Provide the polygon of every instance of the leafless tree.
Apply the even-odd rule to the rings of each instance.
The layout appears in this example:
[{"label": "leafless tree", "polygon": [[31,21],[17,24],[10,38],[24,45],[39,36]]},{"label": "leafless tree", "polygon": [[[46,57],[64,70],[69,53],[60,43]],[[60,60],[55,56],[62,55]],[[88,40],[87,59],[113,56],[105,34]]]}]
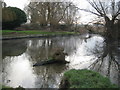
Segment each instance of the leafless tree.
[{"label": "leafless tree", "polygon": [[57,26],[60,22],[64,22],[66,24],[73,24],[73,23],[75,19],[75,17],[77,13],[77,9],[73,3],[71,2],[30,2],[28,6],[26,8],[30,22],[33,23],[37,23],[44,26],[50,25],[51,26]]},{"label": "leafless tree", "polygon": [[104,0],[106,1],[102,0],[87,0],[88,2],[92,7],[93,9],[94,7],[94,10],[82,9],[79,10],[85,10],[83,11],[89,12],[100,17],[103,17],[105,21],[105,25],[106,31],[105,30],[106,33],[105,34],[107,38],[117,38],[114,36],[118,36],[116,35],[118,31],[119,30],[114,28],[116,27],[114,26],[117,21],[118,21],[118,17],[120,14],[120,1],[118,0]]},{"label": "leafless tree", "polygon": [[[98,54],[97,58],[93,64],[91,66],[94,68],[96,66],[98,67],[98,71],[100,71],[100,70],[103,66],[103,61],[104,63],[107,57],[108,57],[107,75],[110,76],[111,70],[111,66],[114,65],[118,72],[119,73],[120,73],[120,64],[117,62],[119,62],[117,58],[116,60],[115,52],[117,52],[118,48],[118,44],[119,46],[117,39],[118,41],[118,32],[120,32],[119,25],[120,7],[120,0],[87,0],[90,5],[91,5],[94,10],[84,9],[82,9],[78,8],[81,10],[92,13],[93,14],[98,16],[99,17],[103,18],[105,22],[105,42],[102,43],[106,43],[105,44],[103,48],[103,52],[100,54]],[[120,78],[120,74],[119,75],[118,73],[118,78]],[[96,51],[95,49],[94,51]],[[119,55],[118,56],[119,58]]]},{"label": "leafless tree", "polygon": [[6,7],[6,3],[2,0],[0,0],[0,8],[2,5],[2,9],[4,7]]}]

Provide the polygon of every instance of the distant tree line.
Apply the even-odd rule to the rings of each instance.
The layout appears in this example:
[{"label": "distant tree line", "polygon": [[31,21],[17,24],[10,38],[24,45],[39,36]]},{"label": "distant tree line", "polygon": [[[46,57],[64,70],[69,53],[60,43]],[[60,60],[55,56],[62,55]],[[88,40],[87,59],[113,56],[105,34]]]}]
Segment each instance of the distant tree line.
[{"label": "distant tree line", "polygon": [[[50,26],[52,28],[59,27],[59,26],[61,23],[69,27],[73,25],[76,19],[77,13],[78,15],[78,10],[72,2],[30,2],[28,6],[25,9],[27,13],[28,17],[28,21],[29,19],[30,23],[40,25],[42,27]],[[61,26],[64,28],[65,28],[65,26]]]},{"label": "distant tree line", "polygon": [[[72,25],[73,27],[76,21],[77,23],[78,17],[77,19],[78,14],[78,10],[75,5],[71,2],[33,2],[31,1],[25,8],[25,12],[18,8],[14,7],[6,7],[6,3],[2,1],[1,0],[2,4],[2,29],[16,29],[14,28],[19,27],[22,25],[20,24],[24,24],[28,19],[29,24],[23,25],[22,26],[24,28],[28,27],[28,29],[37,29],[46,27],[51,29],[56,28],[54,29],[58,28],[63,29],[67,28],[71,29]],[[26,11],[26,15],[25,13]]]}]

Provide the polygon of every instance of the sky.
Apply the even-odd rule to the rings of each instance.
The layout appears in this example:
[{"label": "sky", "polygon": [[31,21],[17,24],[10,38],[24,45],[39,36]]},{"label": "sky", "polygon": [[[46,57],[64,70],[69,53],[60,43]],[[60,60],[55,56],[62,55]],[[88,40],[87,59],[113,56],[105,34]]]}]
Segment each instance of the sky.
[{"label": "sky", "polygon": [[3,0],[7,5],[8,6],[17,7],[23,10],[25,5],[27,5],[27,4],[29,0]]},{"label": "sky", "polygon": [[[28,4],[30,0],[3,0],[7,5],[8,6],[17,7],[23,10],[24,10],[24,7]],[[81,16],[80,17],[79,23],[83,22],[81,23],[85,24],[91,21],[94,17],[95,16],[89,13],[83,12],[85,11],[80,11],[80,15],[77,16]],[[80,8],[89,8],[89,5],[87,1],[85,0],[71,0],[74,1],[76,5]],[[39,1],[39,0],[35,0],[38,1]],[[40,0],[41,1],[43,0]]]}]

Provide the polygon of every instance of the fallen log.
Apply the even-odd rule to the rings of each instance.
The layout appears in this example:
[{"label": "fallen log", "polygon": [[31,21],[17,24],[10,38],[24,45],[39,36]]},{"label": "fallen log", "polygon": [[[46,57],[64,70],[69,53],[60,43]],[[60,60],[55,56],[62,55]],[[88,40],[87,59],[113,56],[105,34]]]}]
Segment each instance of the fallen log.
[{"label": "fallen log", "polygon": [[51,64],[56,64],[54,63],[58,64],[56,63],[60,64],[64,64],[69,63],[68,61],[58,60],[46,60],[48,61],[43,61],[35,63],[33,66],[33,67],[37,66],[41,66]]}]

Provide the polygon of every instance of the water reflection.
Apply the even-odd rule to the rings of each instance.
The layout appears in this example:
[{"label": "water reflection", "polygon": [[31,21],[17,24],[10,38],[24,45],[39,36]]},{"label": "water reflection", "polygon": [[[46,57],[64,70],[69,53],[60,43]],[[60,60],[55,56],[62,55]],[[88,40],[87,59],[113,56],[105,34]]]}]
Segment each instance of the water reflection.
[{"label": "water reflection", "polygon": [[120,86],[120,61],[119,57],[120,59],[119,53],[120,55],[119,45],[120,45],[119,41],[114,41],[116,42],[104,42],[105,45],[103,46],[102,53],[100,52],[101,51],[96,49],[100,46],[95,47],[93,50],[96,54],[96,56],[95,54],[96,58],[95,62],[89,67],[92,69],[98,72],[99,72],[104,75],[109,77],[113,83],[118,84],[116,85]]},{"label": "water reflection", "polygon": [[[91,35],[91,37],[87,38],[86,39],[86,35],[82,35],[84,36],[76,36],[62,37],[44,38],[19,40],[7,41],[3,41],[4,46],[3,53],[4,58],[3,59],[3,83],[6,85],[14,87],[21,86],[28,88],[57,88],[59,85],[61,79],[64,72],[70,69],[78,69],[89,68],[93,70],[95,70],[103,74],[104,75],[108,75],[108,69],[110,72],[109,71],[110,78],[113,83],[120,84],[120,83],[118,78],[120,78],[119,73],[119,67],[118,69],[119,63],[118,65],[113,62],[109,63],[112,59],[110,59],[110,54],[105,54],[105,52],[109,49],[105,46],[109,47],[108,46],[105,42],[104,44],[104,39],[98,35]],[[54,64],[43,66],[36,67],[32,67],[33,64],[42,60],[50,59],[52,55],[57,48],[63,48],[65,53],[68,53],[68,56],[65,57],[66,61],[70,61],[70,63],[65,65]],[[119,58],[119,54],[114,52],[114,54],[112,54],[115,58],[117,61]],[[16,44],[15,48],[13,47],[9,47],[12,49],[9,49],[8,45],[13,46],[11,45]],[[14,54],[17,49],[18,47],[18,51],[21,50],[21,52],[18,52],[16,55]],[[117,52],[120,50],[116,49],[112,49]],[[103,59],[103,54],[105,59]],[[114,47],[112,47],[108,48],[112,48]],[[10,52],[10,53],[7,52],[11,51]],[[110,45],[113,46],[115,45]]]},{"label": "water reflection", "polygon": [[2,44],[2,58],[4,58],[6,56],[17,56],[22,54],[26,51],[27,47],[27,45],[26,40],[5,40],[7,41],[3,41]]},{"label": "water reflection", "polygon": [[[70,68],[73,69],[71,68],[79,69],[88,68],[90,64],[91,64],[95,61],[94,58],[95,60],[95,55],[92,53],[90,52],[98,45],[99,45],[103,46],[102,42],[103,44],[103,38],[102,37],[94,36],[84,41],[83,41],[80,45],[78,40],[77,49],[75,52],[71,52],[73,53],[66,58],[71,61],[69,69]],[[98,50],[101,50],[99,47]]]},{"label": "water reflection", "polygon": [[62,77],[63,72],[62,74],[62,72],[68,68],[64,65],[54,64],[51,66],[52,65],[44,66],[39,68],[39,67],[34,68],[34,69],[36,73],[37,78],[35,83],[36,83],[37,86],[35,87],[42,88],[54,88],[52,87],[57,88],[58,88],[60,81]]},{"label": "water reflection", "polygon": [[28,55],[26,54],[21,54],[23,55],[13,57],[9,57],[9,56],[4,59],[3,64],[3,83],[6,85],[14,87],[19,86],[19,85],[27,88],[28,87],[35,87],[34,83],[35,81],[36,76],[33,74],[32,65],[30,61],[28,59]]}]

